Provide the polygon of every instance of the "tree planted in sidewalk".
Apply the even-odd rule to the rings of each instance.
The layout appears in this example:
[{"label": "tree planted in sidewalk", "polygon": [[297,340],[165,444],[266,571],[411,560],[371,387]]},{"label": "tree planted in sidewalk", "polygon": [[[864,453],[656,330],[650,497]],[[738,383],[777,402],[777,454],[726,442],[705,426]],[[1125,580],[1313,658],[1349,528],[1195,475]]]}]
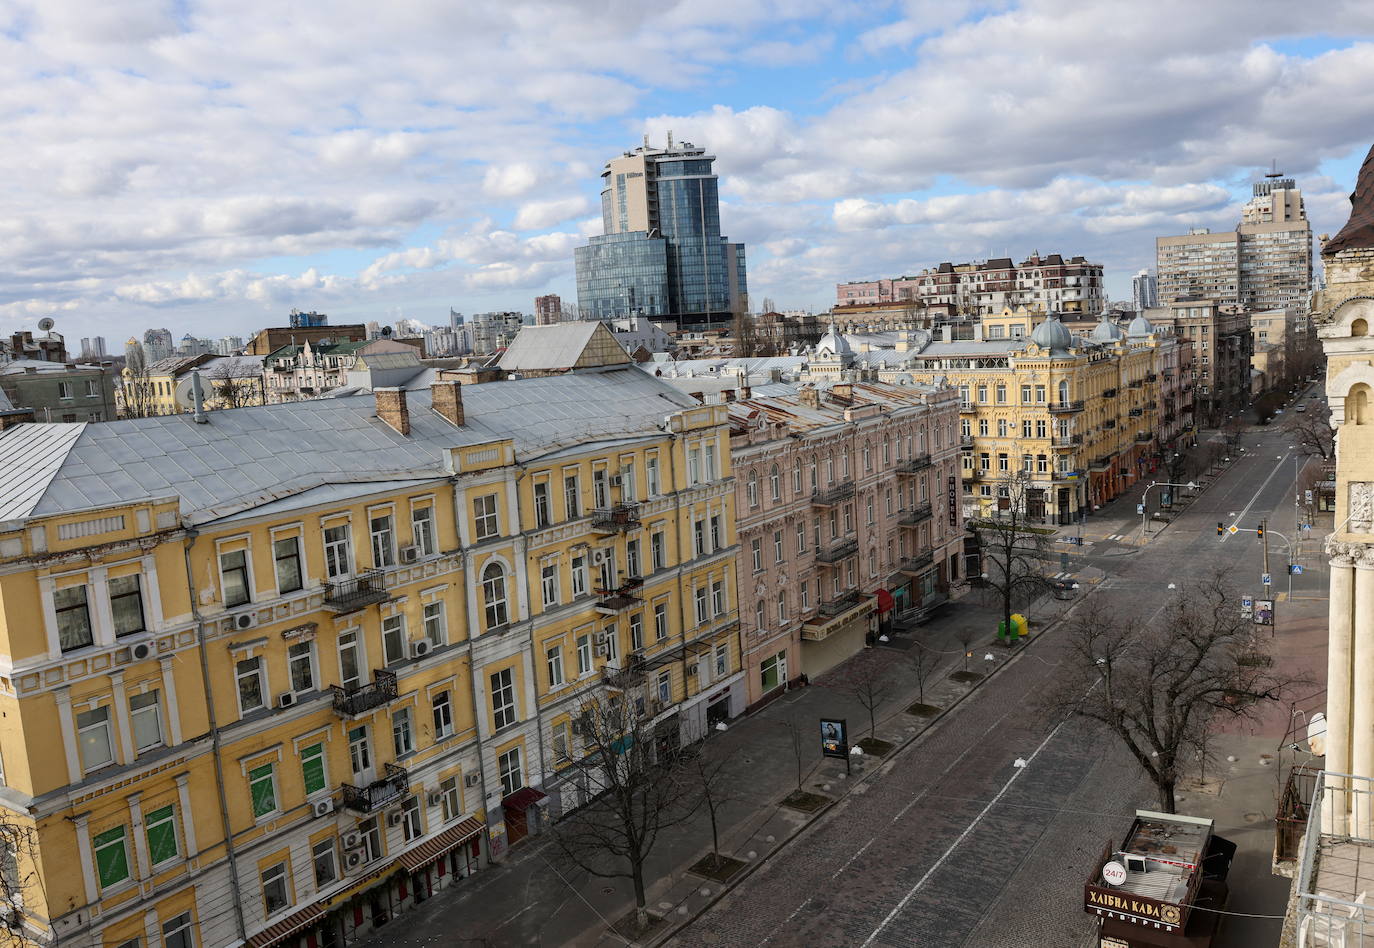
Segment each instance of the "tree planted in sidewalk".
[{"label": "tree planted in sidewalk", "polygon": [[1166,592],[1167,600],[1155,614],[1110,608],[1095,599],[1074,612],[1067,629],[1067,649],[1055,686],[1041,698],[1045,708],[1057,717],[1079,717],[1092,722],[1121,742],[1154,785],[1162,812],[1175,813],[1175,789],[1189,763],[1205,750],[1208,730],[1218,718],[1254,720],[1261,714],[1265,701],[1278,700],[1300,683],[1297,678],[1275,670],[1260,654],[1251,623],[1240,614],[1239,597],[1220,570]]},{"label": "tree planted in sidewalk", "polygon": [[1307,411],[1300,413],[1294,412],[1289,421],[1287,427],[1303,452],[1327,460],[1335,458],[1335,434],[1329,420],[1329,414],[1325,409],[1314,406]]},{"label": "tree planted in sidewalk", "polygon": [[556,845],[567,859],[592,875],[605,878],[630,878],[634,889],[638,930],[648,928],[646,864],[663,831],[688,819],[694,808],[688,785],[678,772],[683,762],[681,748],[660,747],[647,723],[648,715],[640,711],[633,699],[618,694],[593,698],[585,705],[573,728],[584,752],[570,763],[596,798],[556,823],[552,834]]},{"label": "tree planted in sidewalk", "polygon": [[983,565],[983,585],[993,591],[1000,600],[1004,628],[1016,640],[1010,616],[1021,607],[1050,590],[1044,571],[1044,561],[1049,551],[1049,534],[1032,526],[1028,513],[1032,492],[1028,473],[1021,471],[999,480],[995,486],[998,508],[992,515],[974,520],[970,526],[981,552]]},{"label": "tree planted in sidewalk", "polygon": [[918,693],[918,704],[926,705],[925,693],[927,685],[938,667],[938,660],[937,655],[928,649],[924,642],[918,640],[911,654],[911,666]]},{"label": "tree planted in sidewalk", "polygon": [[841,672],[839,686],[841,692],[855,699],[867,712],[870,722],[870,738],[876,738],[876,712],[891,691],[891,683],[886,675],[881,653],[875,648],[861,653],[849,661]]},{"label": "tree planted in sidewalk", "polygon": [[712,856],[717,867],[722,861],[719,838],[720,818],[724,807],[740,799],[736,786],[729,781],[726,769],[733,756],[733,752],[725,749],[719,741],[709,736],[685,756],[676,773],[682,782],[685,798],[707,814],[712,838]]}]

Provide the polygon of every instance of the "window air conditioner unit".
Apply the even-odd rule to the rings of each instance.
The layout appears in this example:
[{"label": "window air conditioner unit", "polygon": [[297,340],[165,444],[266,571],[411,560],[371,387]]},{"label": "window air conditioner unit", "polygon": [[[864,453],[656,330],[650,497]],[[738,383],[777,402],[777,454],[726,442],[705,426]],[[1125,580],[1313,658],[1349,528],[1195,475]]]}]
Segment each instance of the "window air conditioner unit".
[{"label": "window air conditioner unit", "polygon": [[279,708],[288,708],[293,706],[296,702],[296,696],[294,692],[287,692],[279,694],[277,700]]},{"label": "window air conditioner unit", "polygon": [[428,805],[432,807],[441,805],[443,794],[441,791],[432,791],[428,794],[427,799]]},{"label": "window air conditioner unit", "polygon": [[609,479],[609,483],[612,488],[620,488],[623,484],[623,475],[611,475]]},{"label": "window air conditioner unit", "polygon": [[609,551],[605,549],[594,549],[591,553],[591,563],[596,566],[600,566],[606,563],[609,557]]},{"label": "window air conditioner unit", "polygon": [[690,677],[698,675],[698,663],[694,662],[686,666],[686,675]]},{"label": "window air conditioner unit", "polygon": [[344,868],[346,872],[350,872],[358,870],[364,863],[364,852],[360,849],[355,849],[347,851],[344,855],[343,860]]},{"label": "window air conditioner unit", "polygon": [[387,813],[386,820],[388,826],[392,827],[400,825],[404,817],[403,812],[398,808]]},{"label": "window air conditioner unit", "polygon": [[608,636],[607,632],[603,630],[596,632],[596,644],[600,646],[606,643]]},{"label": "window air conditioner unit", "polygon": [[404,564],[408,564],[416,562],[419,556],[419,548],[416,546],[407,546],[400,548],[399,552],[400,562]]},{"label": "window air conditioner unit", "polygon": [[334,802],[332,798],[326,798],[314,802],[313,807],[313,812],[316,817],[322,817],[334,812]]},{"label": "window air conditioner unit", "polygon": [[257,624],[257,615],[253,612],[244,612],[234,616],[233,620],[235,630],[240,631],[254,628]]},{"label": "window air conditioner unit", "polygon": [[607,656],[608,650],[607,646],[603,643],[596,646],[596,654],[601,657]]},{"label": "window air conditioner unit", "polygon": [[469,788],[476,787],[480,780],[480,775],[476,774],[468,774],[464,776],[464,787]]},{"label": "window air conditioner unit", "polygon": [[152,642],[138,642],[129,647],[130,660],[135,661],[141,661],[146,660],[152,656],[154,650],[154,646]]},{"label": "window air conditioner unit", "polygon": [[411,653],[413,658],[421,658],[428,654],[432,649],[432,643],[426,639],[411,642]]},{"label": "window air conditioner unit", "polygon": [[360,832],[356,831],[350,831],[343,834],[342,839],[344,850],[354,850],[359,848],[362,843],[362,836]]}]

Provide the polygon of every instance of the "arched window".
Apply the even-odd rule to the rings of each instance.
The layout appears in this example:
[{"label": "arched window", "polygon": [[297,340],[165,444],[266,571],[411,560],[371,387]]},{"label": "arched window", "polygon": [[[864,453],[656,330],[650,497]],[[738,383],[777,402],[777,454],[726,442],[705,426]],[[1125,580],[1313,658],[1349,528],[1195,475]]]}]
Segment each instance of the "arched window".
[{"label": "arched window", "polygon": [[780,474],[777,465],[772,465],[770,472],[770,489],[771,499],[775,501],[780,500],[781,493],[780,480]]},{"label": "arched window", "polygon": [[757,477],[755,473],[751,471],[747,480],[746,486],[747,500],[748,506],[752,508],[758,506]]},{"label": "arched window", "polygon": [[1352,323],[1352,336],[1357,337],[1362,337],[1368,334],[1368,322],[1363,318],[1357,318]]},{"label": "arched window", "polygon": [[1070,400],[1070,386],[1068,380],[1063,380],[1059,383],[1058,392],[1059,392],[1058,399],[1061,404],[1067,404]]},{"label": "arched window", "polygon": [[483,595],[485,607],[486,627],[490,629],[505,626],[509,620],[505,575],[501,566],[494,562],[488,564],[483,571],[482,578]]},{"label": "arched window", "polygon": [[1358,426],[1371,424],[1370,408],[1370,387],[1366,384],[1361,383],[1354,386],[1347,397],[1345,415],[1347,421]]}]

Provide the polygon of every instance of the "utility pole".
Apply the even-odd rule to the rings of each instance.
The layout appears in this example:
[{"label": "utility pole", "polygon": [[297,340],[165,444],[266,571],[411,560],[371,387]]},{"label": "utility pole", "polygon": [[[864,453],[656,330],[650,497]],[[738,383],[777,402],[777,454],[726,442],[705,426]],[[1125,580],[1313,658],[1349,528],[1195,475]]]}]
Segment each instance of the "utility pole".
[{"label": "utility pole", "polygon": [[1269,561],[1267,518],[1261,521],[1261,536],[1263,552],[1263,574],[1270,575]]}]

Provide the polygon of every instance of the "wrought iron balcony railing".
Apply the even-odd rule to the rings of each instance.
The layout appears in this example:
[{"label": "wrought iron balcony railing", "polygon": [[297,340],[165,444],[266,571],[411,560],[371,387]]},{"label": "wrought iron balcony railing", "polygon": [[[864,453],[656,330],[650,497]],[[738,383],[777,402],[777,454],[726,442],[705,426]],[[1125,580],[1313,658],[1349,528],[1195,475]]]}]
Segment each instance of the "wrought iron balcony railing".
[{"label": "wrought iron balcony railing", "polygon": [[899,519],[899,523],[904,526],[915,526],[929,519],[933,516],[933,505],[930,503],[923,503],[916,506]]},{"label": "wrought iron balcony railing", "polygon": [[369,605],[387,600],[389,596],[385,588],[384,571],[380,569],[369,569],[361,572],[353,578],[324,583],[324,606],[332,611],[340,613],[355,611]]},{"label": "wrought iron balcony railing", "polygon": [[353,717],[382,706],[396,699],[399,693],[396,673],[378,668],[374,673],[374,679],[371,683],[348,689],[335,685],[331,685],[334,711],[345,717]]},{"label": "wrought iron balcony railing", "polygon": [[622,533],[639,527],[639,505],[635,503],[622,503],[609,508],[594,509],[591,513],[591,529],[595,532],[602,534]]},{"label": "wrought iron balcony railing", "polygon": [[[922,453],[914,456],[898,464],[896,469],[899,474],[915,474],[934,465],[930,453]],[[969,439],[971,447],[972,439]]]},{"label": "wrought iron balcony railing", "polygon": [[1050,412],[1055,414],[1072,413],[1084,411],[1084,404],[1083,400],[1076,400],[1074,401],[1051,403],[1047,406]]},{"label": "wrought iron balcony railing", "polygon": [[855,494],[855,484],[851,481],[846,481],[814,492],[812,498],[813,505],[824,507],[834,506],[846,500],[853,498]]},{"label": "wrought iron balcony railing", "polygon": [[856,554],[858,550],[858,544],[857,539],[848,539],[839,541],[818,550],[816,554],[816,560],[821,563],[832,564],[840,562]]},{"label": "wrought iron balcony railing", "polygon": [[383,776],[364,787],[357,787],[347,784],[342,785],[343,806],[355,812],[365,814],[374,812],[396,802],[409,791],[409,779],[407,770],[390,763],[385,763]]}]

